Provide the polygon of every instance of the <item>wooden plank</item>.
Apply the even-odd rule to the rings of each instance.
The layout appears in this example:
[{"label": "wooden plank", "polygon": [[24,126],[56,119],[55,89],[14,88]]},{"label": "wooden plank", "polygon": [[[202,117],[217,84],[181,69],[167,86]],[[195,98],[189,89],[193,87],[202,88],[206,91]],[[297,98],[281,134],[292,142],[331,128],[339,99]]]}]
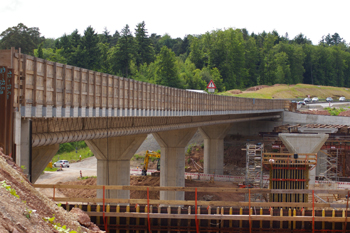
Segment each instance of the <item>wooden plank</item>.
[{"label": "wooden plank", "polygon": [[55,61],[53,68],[53,106],[56,107],[57,107],[57,64]]},{"label": "wooden plank", "polygon": [[64,63],[62,70],[62,89],[63,87],[62,94],[62,107],[66,107],[66,66]]},{"label": "wooden plank", "polygon": [[47,61],[45,60],[43,60],[44,71],[43,82],[44,89],[43,102],[43,106],[46,107],[47,105]]},{"label": "wooden plank", "polygon": [[93,75],[93,88],[94,86],[93,91],[93,108],[96,108],[96,73],[98,72],[94,72]]},{"label": "wooden plank", "polygon": [[25,106],[26,104],[26,84],[27,82],[26,77],[27,61],[27,55],[24,54],[23,57],[23,63],[22,76],[23,80],[22,85],[23,91],[22,102],[22,106]]},{"label": "wooden plank", "polygon": [[79,90],[79,105],[78,107],[82,108],[82,100],[83,96],[82,98],[83,90],[82,92],[83,88],[82,75],[83,72],[81,67],[79,70],[79,83],[80,81]]},{"label": "wooden plank", "polygon": [[33,85],[33,89],[32,94],[33,102],[32,106],[36,106],[37,99],[36,101],[37,91],[37,64],[38,62],[36,57],[34,57],[34,62],[33,60],[34,64]]},{"label": "wooden plank", "polygon": [[[270,194],[268,193],[285,194],[311,194],[313,190],[303,189],[266,189],[254,188],[250,189],[236,188],[200,187],[197,187],[197,192],[219,192],[242,193],[248,193],[249,189],[252,194],[257,193],[263,193]],[[105,188],[107,190],[132,190],[147,191],[147,188],[149,188],[149,191],[180,191],[195,192],[195,187],[174,187],[144,186],[124,186],[110,185],[106,185]],[[90,187],[87,189],[102,189],[104,185],[95,185],[97,186],[89,185],[67,185],[45,184],[32,184],[36,188],[53,188],[54,186],[57,188],[86,189],[84,188]],[[319,189],[314,190],[315,194],[339,194],[343,195],[348,193],[348,190],[337,190]]]},{"label": "wooden plank", "polygon": [[[249,220],[250,217],[254,221],[291,221],[308,222],[312,221],[313,217],[311,216],[281,216],[259,215],[232,215],[210,214],[211,215],[205,214],[201,214],[197,216],[197,219],[206,220]],[[128,213],[122,212],[118,213],[114,212],[86,212],[90,216],[97,216],[120,217],[143,218],[148,218],[148,213]],[[184,214],[174,214],[154,213],[150,213],[149,216],[150,218],[163,219],[195,219],[197,215]],[[344,217],[314,217],[315,222],[345,222],[346,218]],[[346,221],[350,222],[350,218]]]}]

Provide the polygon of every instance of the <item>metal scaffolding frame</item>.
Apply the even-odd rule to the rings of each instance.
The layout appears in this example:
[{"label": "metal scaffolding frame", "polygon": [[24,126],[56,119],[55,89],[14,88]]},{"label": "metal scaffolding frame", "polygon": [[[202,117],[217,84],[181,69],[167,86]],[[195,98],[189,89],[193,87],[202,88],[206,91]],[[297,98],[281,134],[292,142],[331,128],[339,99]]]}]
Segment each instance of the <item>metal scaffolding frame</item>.
[{"label": "metal scaffolding frame", "polygon": [[341,150],[342,149],[337,149],[333,152],[329,149],[328,149],[326,154],[325,152],[321,151],[320,152],[325,154],[325,156],[320,157],[319,159],[321,170],[323,170],[324,171],[319,174],[319,177],[324,179],[328,181],[338,181],[339,179],[339,173],[343,172],[338,169],[339,165],[339,150]]},{"label": "metal scaffolding frame", "polygon": [[[246,146],[246,165],[245,184],[247,188],[262,188],[263,186],[263,170],[262,157],[264,149],[264,144],[251,144],[247,143]],[[262,200],[262,195],[260,194],[256,194],[250,198],[254,200]],[[246,194],[246,199],[248,198]]]}]

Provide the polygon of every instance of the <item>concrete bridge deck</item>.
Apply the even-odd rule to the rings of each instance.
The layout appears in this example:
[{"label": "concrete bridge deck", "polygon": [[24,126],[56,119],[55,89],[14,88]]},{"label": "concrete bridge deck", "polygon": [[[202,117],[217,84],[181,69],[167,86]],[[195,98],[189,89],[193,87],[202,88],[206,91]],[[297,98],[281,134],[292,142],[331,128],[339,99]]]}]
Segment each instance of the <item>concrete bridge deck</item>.
[{"label": "concrete bridge deck", "polygon": [[[255,122],[268,128],[275,126],[276,122],[281,121],[282,112],[289,107],[289,101],[276,99],[272,100],[223,96],[199,93],[147,83],[41,59],[26,55],[12,48],[11,50],[0,50],[0,69],[11,71],[11,75],[6,78],[5,83],[10,89],[6,90],[4,95],[0,94],[0,102],[5,103],[6,111],[0,112],[0,122],[12,129],[4,132],[5,144],[0,136],[0,146],[4,146],[7,154],[14,153],[17,164],[26,166],[26,172],[34,183],[46,166],[58,150],[60,143],[85,140],[98,160],[97,169],[99,185],[130,185],[130,159],[149,133],[151,132],[161,147],[161,186],[184,186],[184,163],[185,147],[198,128],[204,137],[205,150],[204,155],[205,164],[204,172],[208,174],[223,174],[223,141],[225,136],[231,129],[233,125],[240,125],[240,129],[244,131],[246,126],[241,122]],[[161,191],[161,200],[183,200],[184,192]],[[129,190],[108,190],[106,196],[112,198],[129,198]],[[7,101],[6,96],[10,97],[11,103]]]}]

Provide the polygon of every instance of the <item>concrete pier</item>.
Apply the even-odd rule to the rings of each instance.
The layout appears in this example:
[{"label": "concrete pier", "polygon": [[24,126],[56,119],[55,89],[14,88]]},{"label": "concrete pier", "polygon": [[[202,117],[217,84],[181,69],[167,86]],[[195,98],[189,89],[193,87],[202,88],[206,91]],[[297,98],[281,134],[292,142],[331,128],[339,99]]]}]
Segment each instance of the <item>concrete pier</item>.
[{"label": "concrete pier", "polygon": [[[299,134],[281,133],[278,135],[290,153],[317,153],[319,152],[321,148],[327,140],[329,136],[328,134]],[[313,169],[309,171],[309,189],[313,188],[315,184],[316,173],[316,169]]]},{"label": "concrete pier", "polygon": [[54,144],[56,145],[53,145],[37,147],[32,148],[32,183],[36,183],[35,182],[39,177],[41,175],[45,168],[52,159],[56,154],[59,149],[59,144]]},{"label": "concrete pier", "polygon": [[[189,129],[166,131],[162,132],[153,133],[154,138],[156,139],[161,148],[161,153],[160,184],[161,187],[172,186],[181,187],[185,187],[184,171],[185,173],[185,148],[188,143],[191,139],[197,130],[197,128],[189,128]],[[160,191],[160,200],[184,200],[184,192],[178,191],[179,192],[171,191]]]},{"label": "concrete pier", "polygon": [[204,139],[204,174],[214,174],[223,175],[224,153],[224,138],[231,128],[232,124],[223,124],[221,125],[216,125],[200,127],[199,129]]},{"label": "concrete pier", "polygon": [[[118,137],[113,137],[100,139],[88,140],[85,141],[86,143],[97,158],[97,185],[130,185],[130,160],[147,136],[147,134],[141,134],[137,135]],[[130,199],[130,190],[106,190],[105,195],[106,198]],[[103,198],[103,191],[98,189],[97,194],[97,198]]]}]

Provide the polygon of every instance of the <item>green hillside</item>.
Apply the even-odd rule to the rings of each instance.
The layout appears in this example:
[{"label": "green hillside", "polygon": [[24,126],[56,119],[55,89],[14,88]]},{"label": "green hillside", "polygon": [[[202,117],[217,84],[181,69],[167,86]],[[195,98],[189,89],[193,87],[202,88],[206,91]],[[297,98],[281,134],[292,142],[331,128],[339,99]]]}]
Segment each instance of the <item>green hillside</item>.
[{"label": "green hillside", "polygon": [[243,93],[237,94],[231,94],[232,90],[221,93],[222,95],[231,96],[251,98],[277,99],[281,98],[286,99],[290,99],[305,98],[308,94],[312,97],[317,97],[320,99],[324,99],[328,97],[338,98],[343,96],[347,99],[350,99],[350,89],[348,88],[339,87],[323,86],[319,86],[304,84],[288,85],[282,84],[280,85],[276,85],[264,88],[257,91],[243,91]]}]

